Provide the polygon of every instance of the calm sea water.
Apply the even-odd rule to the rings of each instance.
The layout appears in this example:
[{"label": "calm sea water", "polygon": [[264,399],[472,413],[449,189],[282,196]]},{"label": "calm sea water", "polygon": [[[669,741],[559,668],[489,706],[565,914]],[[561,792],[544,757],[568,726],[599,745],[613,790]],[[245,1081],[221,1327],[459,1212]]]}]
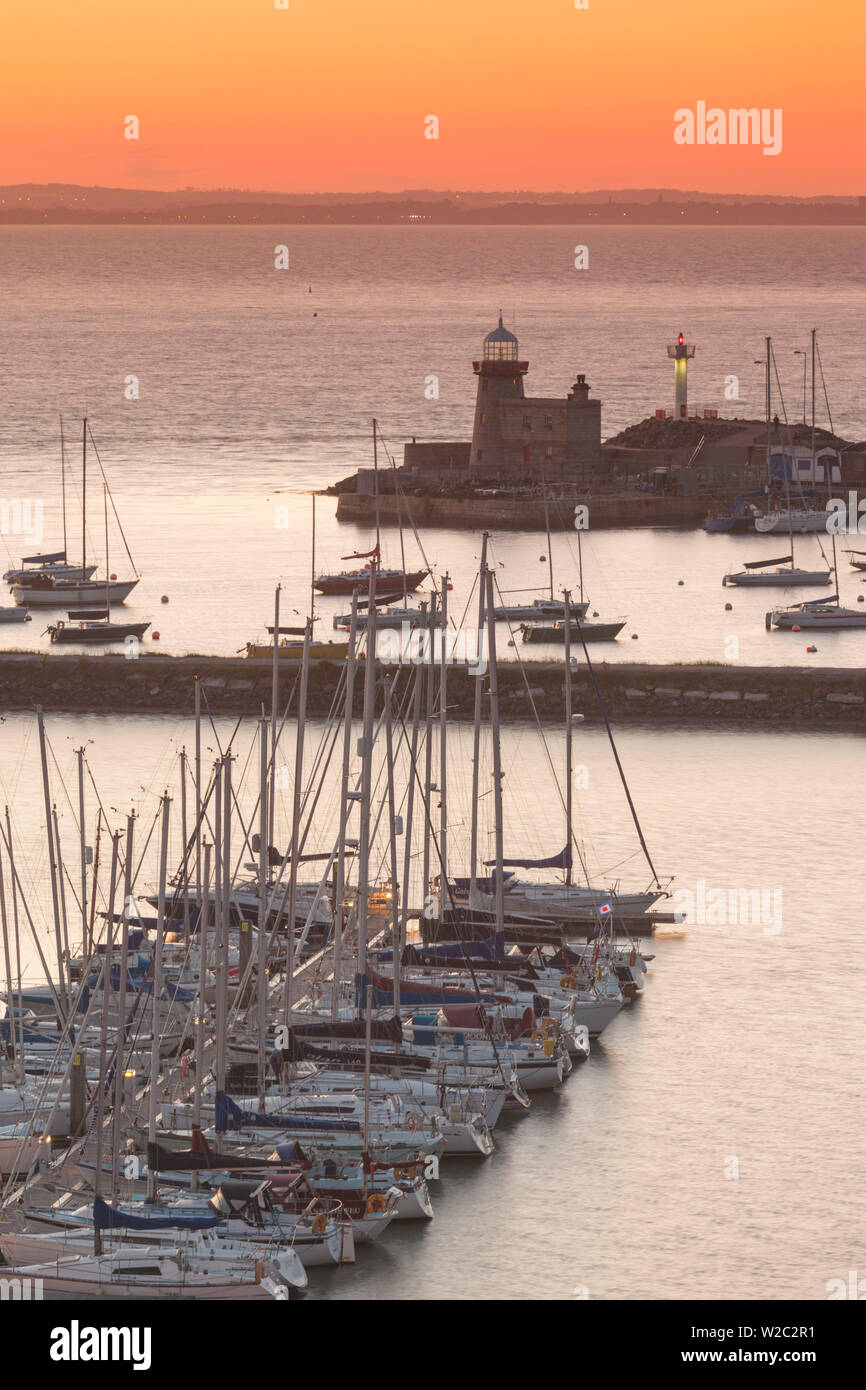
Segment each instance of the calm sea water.
[{"label": "calm sea water", "polygon": [[[655,865],[685,890],[760,889],[768,895],[764,919],[721,925],[692,921],[681,938],[648,942],[653,959],[645,994],[621,1014],[559,1094],[537,1098],[528,1117],[500,1122],[491,1159],[446,1161],[433,1193],[437,1215],[431,1224],[393,1226],[382,1244],[362,1251],[356,1268],[311,1274],[311,1297],[344,1299],[569,1299],[580,1286],[594,1299],[814,1299],[826,1297],[826,1281],[866,1267],[861,1195],[862,1137],[866,1111],[860,1080],[862,1041],[859,994],[850,972],[859,957],[864,890],[863,820],[855,790],[863,764],[862,742],[849,735],[701,732],[630,728],[618,740]],[[138,842],[142,850],[162,790],[174,794],[173,857],[179,852],[176,750],[193,742],[189,720],[50,717],[51,762],[65,775],[75,805],[73,749],[83,743],[104,804],[117,823],[133,800],[140,815]],[[579,833],[593,867],[619,873],[626,885],[647,882],[602,732],[588,729],[577,737],[576,759],[588,768],[588,785],[579,797]],[[554,850],[562,843],[561,811],[538,734],[527,723],[504,730],[506,852]],[[19,871],[37,922],[49,922],[37,756],[32,717],[8,715],[0,739],[0,789],[13,808]],[[467,858],[470,727],[452,728],[449,827],[455,867]],[[254,726],[248,722],[238,734],[235,779],[243,811],[252,810],[254,770],[243,777]],[[335,784],[329,775],[316,817],[315,847],[329,849],[336,820]],[[72,882],[76,839],[72,809],[56,779],[55,789]],[[220,720],[204,741],[207,748],[228,742],[234,723]],[[289,794],[277,815],[277,840],[288,838]],[[562,761],[562,741],[552,731],[545,735],[554,767]],[[146,854],[141,879],[154,883],[153,845]],[[318,746],[322,726],[313,725],[309,753]],[[88,790],[88,824],[96,809]]]},{"label": "calm sea water", "polygon": [[[151,619],[163,651],[230,653],[263,634],[277,581],[284,585],[284,610],[307,611],[312,537],[310,492],[371,461],[370,420],[375,414],[398,462],[405,438],[469,438],[475,391],[471,363],[501,306],[530,363],[529,391],[563,395],[580,370],[603,401],[605,436],[671,402],[671,372],[664,345],[680,330],[698,344],[690,378],[692,402],[722,407],[725,377],[738,375],[742,416],[763,414],[763,336],[773,335],[789,419],[802,413],[802,357],[811,327],[819,328],[834,425],[853,439],[866,434],[862,401],[863,229],[431,229],[427,228],[36,228],[0,228],[0,285],[5,311],[0,354],[0,460],[3,496],[44,502],[44,547],[61,543],[58,414],[75,437],[87,409],[142,581],[126,607],[131,617]],[[628,619],[620,642],[603,647],[604,659],[801,662],[805,639],[764,631],[767,593],[722,594],[721,576],[744,561],[774,553],[774,541],[654,530],[588,533],[585,550],[586,588],[600,617]],[[508,534],[493,538],[501,588],[534,589],[550,579],[545,537]],[[422,534],[424,554],[455,582],[451,612],[461,613],[477,566],[478,536],[439,530]],[[373,543],[366,532],[334,522],[334,501],[318,505],[317,568],[336,567],[342,555]],[[857,632],[824,635],[818,659],[829,664],[859,665],[865,637]],[[555,584],[577,584],[575,537],[559,535],[552,546]],[[89,553],[104,555],[101,485],[90,467]],[[79,444],[70,438],[70,546],[79,553]],[[25,628],[0,626],[0,646],[48,647],[39,617]],[[113,572],[129,571],[113,524],[108,551]],[[316,635],[327,636],[339,602],[322,601]],[[852,603],[864,589],[842,561],[843,596]],[[7,534],[6,561],[39,546]],[[574,245],[590,247],[590,271],[573,270]],[[274,246],[289,245],[290,270],[274,270]],[[394,532],[385,537],[386,560],[400,560]],[[438,377],[439,399],[424,397],[429,376]],[[800,546],[801,563],[818,555],[809,539]],[[129,377],[137,378],[138,400],[124,399]]]}]

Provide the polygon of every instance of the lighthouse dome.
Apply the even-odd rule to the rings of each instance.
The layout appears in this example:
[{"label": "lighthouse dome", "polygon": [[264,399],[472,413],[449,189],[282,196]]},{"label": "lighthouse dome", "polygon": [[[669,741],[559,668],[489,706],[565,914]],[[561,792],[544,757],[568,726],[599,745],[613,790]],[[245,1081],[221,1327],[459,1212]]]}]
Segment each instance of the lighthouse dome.
[{"label": "lighthouse dome", "polygon": [[500,312],[498,326],[487,335],[484,340],[484,360],[499,360],[516,361],[518,354],[518,341],[515,335],[508,331],[504,326],[501,312]]}]

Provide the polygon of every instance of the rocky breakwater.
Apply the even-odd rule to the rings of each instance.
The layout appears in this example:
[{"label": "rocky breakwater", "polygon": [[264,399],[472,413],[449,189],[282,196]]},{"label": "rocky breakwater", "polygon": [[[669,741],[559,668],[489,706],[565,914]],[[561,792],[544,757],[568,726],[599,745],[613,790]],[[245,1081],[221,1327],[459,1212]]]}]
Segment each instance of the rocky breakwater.
[{"label": "rocky breakwater", "polygon": [[[733,665],[661,665],[597,662],[592,669],[605,707],[613,723],[661,723],[685,726],[736,725],[819,731],[834,729],[866,731],[866,671],[819,667],[744,667]],[[148,654],[133,662],[120,655],[83,656],[16,653],[0,656],[0,711],[31,709],[39,704],[47,710],[126,714],[193,713],[196,681],[200,684],[203,709],[216,714],[255,715],[270,708],[272,673],[270,661],[200,656],[174,657]],[[512,660],[500,662],[501,713],[504,721],[537,717],[559,722],[565,713],[562,663]],[[342,674],[342,663],[326,661],[311,664],[308,703],[311,715],[327,715]],[[454,717],[472,718],[476,676],[456,665],[449,668],[448,703]],[[589,724],[601,722],[601,715],[587,667],[579,660],[572,674],[573,707]],[[282,660],[279,673],[279,703],[282,711],[296,699],[300,663]],[[397,696],[411,676],[411,667],[397,668]],[[363,681],[356,682],[356,714],[361,712]]]}]

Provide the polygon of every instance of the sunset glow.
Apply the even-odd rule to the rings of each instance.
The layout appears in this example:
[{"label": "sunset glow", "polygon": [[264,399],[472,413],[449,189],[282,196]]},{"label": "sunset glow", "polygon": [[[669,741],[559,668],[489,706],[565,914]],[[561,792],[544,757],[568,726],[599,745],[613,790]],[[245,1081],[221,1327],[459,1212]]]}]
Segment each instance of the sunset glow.
[{"label": "sunset glow", "polygon": [[[573,190],[660,187],[746,193],[855,194],[862,190],[861,58],[866,30],[863,8],[852,1],[819,8],[805,0],[740,0],[669,7],[638,0],[589,0],[585,11],[569,0],[444,0],[429,5],[401,0],[289,0],[285,10],[266,0],[155,0],[139,7],[98,0],[82,5],[6,0],[1,18],[3,79],[0,89],[1,182],[57,182],[171,189],[186,186],[312,191],[420,188]],[[675,111],[702,101],[709,107],[772,108],[784,111],[784,145],[776,158],[765,158],[756,146],[676,145],[673,136]],[[140,120],[140,139],[124,139],[124,118],[134,113]],[[439,119],[439,139],[425,139],[425,117]]]}]

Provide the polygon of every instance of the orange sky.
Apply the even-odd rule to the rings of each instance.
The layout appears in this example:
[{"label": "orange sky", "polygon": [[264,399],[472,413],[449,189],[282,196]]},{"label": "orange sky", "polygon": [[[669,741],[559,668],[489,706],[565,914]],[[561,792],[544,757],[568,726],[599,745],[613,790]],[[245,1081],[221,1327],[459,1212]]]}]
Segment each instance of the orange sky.
[{"label": "orange sky", "polygon": [[[264,0],[4,0],[0,12],[0,183],[56,181],[134,187],[225,186],[303,191],[430,188],[586,190],[601,187],[674,187],[726,192],[866,193],[862,59],[866,46],[866,8],[860,0],[588,0],[588,11],[575,10],[574,0],[289,0],[286,12]],[[673,141],[674,111],[700,99],[711,105],[783,108],[783,149],[775,158],[757,148],[678,146]],[[123,119],[134,113],[142,125],[138,142],[123,139]],[[424,139],[424,118],[434,113],[440,120],[440,139]]]}]

